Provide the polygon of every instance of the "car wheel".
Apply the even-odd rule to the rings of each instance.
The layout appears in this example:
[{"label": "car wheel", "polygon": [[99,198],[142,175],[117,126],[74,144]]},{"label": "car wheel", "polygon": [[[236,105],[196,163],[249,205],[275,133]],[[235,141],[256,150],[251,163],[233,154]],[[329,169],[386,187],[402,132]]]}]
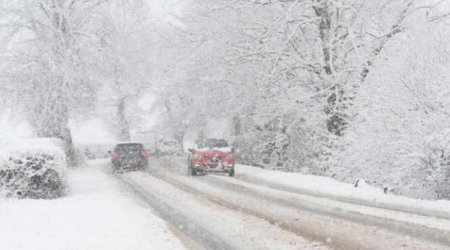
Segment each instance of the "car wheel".
[{"label": "car wheel", "polygon": [[113,164],[112,168],[112,172],[115,173],[121,173],[122,171],[122,166],[119,164]]},{"label": "car wheel", "polygon": [[146,171],[146,164],[144,163],[142,164],[140,164],[138,168],[139,171]]},{"label": "car wheel", "polygon": [[233,177],[234,175],[234,169],[230,169],[228,172],[228,176]]},{"label": "car wheel", "polygon": [[189,162],[188,165],[188,173],[190,176],[194,176],[198,173],[197,172],[195,168],[193,168],[193,166],[192,162]]}]

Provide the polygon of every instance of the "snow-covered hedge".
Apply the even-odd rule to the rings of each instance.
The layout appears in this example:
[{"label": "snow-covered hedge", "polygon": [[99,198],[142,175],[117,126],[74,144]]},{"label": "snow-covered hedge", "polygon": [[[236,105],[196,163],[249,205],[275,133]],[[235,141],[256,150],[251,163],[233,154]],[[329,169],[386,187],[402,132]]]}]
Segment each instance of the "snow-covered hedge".
[{"label": "snow-covered hedge", "polygon": [[67,164],[64,151],[50,140],[46,139],[28,139],[5,144],[0,150],[0,195],[5,197],[24,198],[49,199],[61,197],[64,193],[65,187],[64,175]]}]

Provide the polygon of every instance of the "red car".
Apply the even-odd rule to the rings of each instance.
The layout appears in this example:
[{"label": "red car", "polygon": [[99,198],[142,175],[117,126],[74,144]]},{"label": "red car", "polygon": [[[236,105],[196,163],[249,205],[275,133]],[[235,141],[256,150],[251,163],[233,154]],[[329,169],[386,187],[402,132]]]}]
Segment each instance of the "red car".
[{"label": "red car", "polygon": [[189,149],[190,153],[188,159],[188,170],[190,175],[197,175],[197,173],[214,172],[225,172],[230,176],[234,176],[235,157],[233,148],[229,147],[228,143],[222,139],[202,139],[196,141],[194,147]]}]

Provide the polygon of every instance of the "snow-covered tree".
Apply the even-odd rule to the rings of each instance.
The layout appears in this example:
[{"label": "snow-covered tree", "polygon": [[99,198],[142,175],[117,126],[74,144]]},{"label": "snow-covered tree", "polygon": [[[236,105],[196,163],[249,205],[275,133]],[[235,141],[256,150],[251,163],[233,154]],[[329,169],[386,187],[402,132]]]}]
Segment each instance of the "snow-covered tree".
[{"label": "snow-covered tree", "polygon": [[358,178],[363,178],[382,185],[389,185],[396,188],[396,192],[422,198],[448,198],[450,170],[449,138],[450,80],[450,48],[448,41],[450,30],[447,23],[428,23],[424,25],[419,25],[399,36],[397,40],[385,48],[389,57],[383,57],[383,63],[378,65],[367,79],[367,84],[361,87],[361,92],[355,100],[354,112],[358,114],[342,140],[342,151],[334,151],[334,161],[329,162],[335,166],[332,171],[338,178],[348,181],[353,181]]},{"label": "snow-covered tree", "polygon": [[110,2],[102,6],[102,29],[100,32],[102,61],[101,70],[105,74],[104,81],[104,85],[101,104],[103,109],[107,109],[106,116],[108,116],[113,128],[117,140],[130,140],[131,136],[130,127],[132,122],[137,122],[136,112],[140,109],[136,106],[136,102],[144,93],[148,92],[149,88],[152,84],[155,67],[154,57],[156,53],[154,37],[154,24],[151,19],[149,5],[144,1],[130,1],[125,0]]},{"label": "snow-covered tree", "polygon": [[69,120],[73,115],[83,112],[95,102],[97,82],[91,69],[93,64],[97,48],[97,40],[95,36],[97,26],[95,9],[104,1],[56,0],[41,0],[37,1],[23,0],[1,1],[2,19],[2,40],[7,47],[2,56],[1,70],[2,80],[2,98],[11,100],[20,105],[29,122],[33,127],[37,135],[43,137],[55,137],[63,139],[66,143],[68,157],[73,164],[76,160],[72,144],[72,139]]}]

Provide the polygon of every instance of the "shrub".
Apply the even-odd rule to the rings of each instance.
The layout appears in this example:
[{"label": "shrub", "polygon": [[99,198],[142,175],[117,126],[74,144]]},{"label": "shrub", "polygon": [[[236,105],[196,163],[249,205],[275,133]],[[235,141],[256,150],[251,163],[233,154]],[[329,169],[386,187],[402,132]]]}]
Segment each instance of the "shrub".
[{"label": "shrub", "polygon": [[20,198],[51,199],[61,197],[64,193],[65,188],[64,173],[67,165],[64,152],[49,140],[43,139],[29,139],[23,140],[7,145],[1,149],[0,164],[0,195],[8,197]]}]

